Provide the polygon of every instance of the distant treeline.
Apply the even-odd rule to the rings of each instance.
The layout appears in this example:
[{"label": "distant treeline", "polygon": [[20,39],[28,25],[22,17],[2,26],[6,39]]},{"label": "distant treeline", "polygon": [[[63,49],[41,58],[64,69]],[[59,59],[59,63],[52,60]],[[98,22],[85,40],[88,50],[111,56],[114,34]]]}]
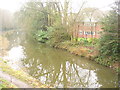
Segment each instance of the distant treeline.
[{"label": "distant treeline", "polygon": [[14,14],[7,10],[1,9],[0,10],[0,31],[10,30],[16,28],[16,23],[15,25],[16,22],[14,16]]}]

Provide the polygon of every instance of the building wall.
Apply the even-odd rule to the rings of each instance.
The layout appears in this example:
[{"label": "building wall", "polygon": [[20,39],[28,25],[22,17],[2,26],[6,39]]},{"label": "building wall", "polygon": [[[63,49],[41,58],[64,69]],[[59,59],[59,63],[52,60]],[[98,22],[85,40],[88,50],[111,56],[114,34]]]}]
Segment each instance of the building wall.
[{"label": "building wall", "polygon": [[96,23],[92,23],[94,22],[90,23],[78,23],[74,25],[74,31],[73,29],[74,35],[75,37],[82,38],[100,38],[100,32],[104,30],[101,29],[102,26],[100,24]]}]

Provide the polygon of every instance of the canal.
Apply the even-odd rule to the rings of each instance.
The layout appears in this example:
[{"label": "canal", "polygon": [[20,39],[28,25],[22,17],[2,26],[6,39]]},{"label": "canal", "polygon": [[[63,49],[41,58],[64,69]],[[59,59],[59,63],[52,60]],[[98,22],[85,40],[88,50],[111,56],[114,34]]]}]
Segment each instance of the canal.
[{"label": "canal", "polygon": [[85,59],[78,56],[73,55],[68,52],[58,49],[52,48],[44,44],[42,44],[36,41],[28,35],[27,35],[21,31],[15,31],[11,33],[6,33],[5,37],[6,36],[9,42],[9,46],[8,49],[7,54],[2,57],[7,60],[8,60],[10,66],[15,69],[21,69],[28,73],[32,76],[34,77],[44,84],[46,84],[50,85],[54,87],[61,88],[100,88],[98,87],[103,88],[109,87],[111,88],[118,87],[118,78],[117,74],[110,69],[101,65],[97,64],[96,62]]}]

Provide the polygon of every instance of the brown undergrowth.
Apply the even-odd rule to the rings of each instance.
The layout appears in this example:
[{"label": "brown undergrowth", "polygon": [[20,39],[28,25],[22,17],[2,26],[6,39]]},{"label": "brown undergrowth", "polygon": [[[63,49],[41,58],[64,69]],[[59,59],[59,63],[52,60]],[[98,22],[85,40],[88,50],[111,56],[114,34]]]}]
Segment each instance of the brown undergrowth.
[{"label": "brown undergrowth", "polygon": [[97,63],[107,67],[109,67],[116,71],[118,74],[119,72],[119,68],[120,70],[119,65],[120,67],[120,62],[112,62],[111,65],[107,65],[107,63],[103,64],[104,63],[100,63],[100,61],[97,61],[96,58],[98,57],[99,53],[98,48],[97,50],[98,47],[89,46],[79,45],[71,45],[70,41],[69,43],[67,42],[68,43],[64,42],[63,42],[58,44],[57,44],[53,47],[55,48],[62,49],[67,51],[71,53],[72,54],[73,54],[89,59],[87,60],[91,60],[97,62]]}]

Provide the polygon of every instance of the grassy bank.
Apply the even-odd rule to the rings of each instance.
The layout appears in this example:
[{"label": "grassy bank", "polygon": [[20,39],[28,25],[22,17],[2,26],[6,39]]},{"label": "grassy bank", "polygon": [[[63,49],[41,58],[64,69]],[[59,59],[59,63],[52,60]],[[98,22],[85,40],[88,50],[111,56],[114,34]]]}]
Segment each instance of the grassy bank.
[{"label": "grassy bank", "polygon": [[44,32],[42,31],[34,35],[34,38],[39,42],[48,44],[50,46],[57,48],[66,50],[73,54],[81,56],[94,61],[102,65],[109,67],[113,69],[117,72],[119,72],[120,71],[119,64],[120,64],[119,59],[118,46],[119,48],[117,41],[113,40],[112,42],[111,38],[108,43],[105,39],[104,41],[104,37],[98,39],[96,38],[72,38],[71,40],[69,35],[64,33],[65,34],[61,33],[62,34],[49,35],[51,33]]},{"label": "grassy bank", "polygon": [[109,60],[109,58],[106,58],[102,59],[104,58],[99,58],[99,52],[97,43],[92,44],[88,43],[84,44],[86,43],[82,44],[79,42],[75,43],[77,42],[65,41],[67,42],[58,43],[52,47],[65,50],[71,53],[72,54],[74,54],[88,59],[93,61],[97,62],[97,63],[107,67],[109,67],[114,70],[118,73],[120,70],[119,65],[120,63],[118,62],[114,62]]},{"label": "grassy bank", "polygon": [[[23,71],[21,70],[16,70],[9,68],[11,67],[7,65],[7,62],[1,59],[0,60],[0,66],[1,70],[9,74],[10,75],[11,75],[20,80],[28,84],[29,85],[30,85],[34,88],[50,88],[50,86],[45,85],[39,82],[40,81],[32,77]],[[4,84],[1,85],[4,86]]]},{"label": "grassy bank", "polygon": [[12,84],[8,81],[4,80],[5,79],[0,78],[0,89],[3,88],[16,88],[18,87]]}]

